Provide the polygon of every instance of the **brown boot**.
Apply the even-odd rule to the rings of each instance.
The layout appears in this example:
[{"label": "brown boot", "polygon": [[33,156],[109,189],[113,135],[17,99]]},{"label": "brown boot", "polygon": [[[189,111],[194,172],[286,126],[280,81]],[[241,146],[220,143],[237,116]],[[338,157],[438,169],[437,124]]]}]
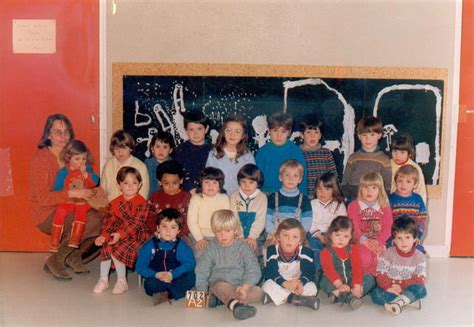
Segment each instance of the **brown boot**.
[{"label": "brown boot", "polygon": [[51,236],[49,246],[49,251],[52,252],[58,252],[58,249],[60,244],[61,238],[63,231],[63,225],[57,225],[53,223],[51,227]]},{"label": "brown boot", "polygon": [[79,248],[80,243],[85,229],[85,223],[76,221],[74,221],[72,225],[71,236],[69,242],[69,247],[75,248]]},{"label": "brown boot", "polygon": [[82,240],[79,248],[81,255],[83,265],[84,264],[86,264],[92,261],[99,256],[101,248],[102,247],[97,247],[95,244],[95,240],[96,236],[92,237]]},{"label": "brown boot", "polygon": [[51,255],[46,262],[44,266],[44,270],[51,273],[55,278],[62,280],[71,280],[72,276],[68,273],[65,267],[65,261],[67,257],[74,249],[69,247],[66,241],[63,241],[60,245],[57,253]]},{"label": "brown boot", "polygon": [[74,272],[75,273],[80,274],[89,273],[90,271],[83,263],[81,259],[81,254],[79,249],[77,250],[73,250],[73,251],[66,259],[66,265],[71,268]]}]

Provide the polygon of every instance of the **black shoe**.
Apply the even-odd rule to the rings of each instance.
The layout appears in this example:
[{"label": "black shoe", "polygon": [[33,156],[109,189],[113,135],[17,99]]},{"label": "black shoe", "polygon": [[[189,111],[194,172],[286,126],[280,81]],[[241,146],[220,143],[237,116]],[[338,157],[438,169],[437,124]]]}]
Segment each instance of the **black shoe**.
[{"label": "black shoe", "polygon": [[167,291],[163,291],[165,292],[154,293],[152,297],[154,307],[155,306],[161,304],[161,303],[169,301],[169,294]]},{"label": "black shoe", "polygon": [[213,293],[209,293],[208,302],[208,308],[214,308],[221,305],[224,305],[224,303],[217,298]]},{"label": "black shoe", "polygon": [[362,300],[356,297],[350,293],[349,293],[345,296],[344,301],[344,303],[348,304],[352,310],[355,310],[361,307],[363,303]]},{"label": "black shoe", "polygon": [[298,306],[304,306],[310,308],[314,310],[318,310],[319,309],[320,301],[316,296],[307,296],[293,295],[293,297],[291,301],[291,304]]},{"label": "black shoe", "polygon": [[253,317],[256,315],[257,309],[253,306],[246,305],[244,304],[238,303],[234,305],[233,311],[233,315],[235,319],[240,320],[245,320]]},{"label": "black shoe", "polygon": [[271,297],[267,294],[265,292],[262,300],[262,304],[265,304],[263,305],[273,303],[273,299],[272,301]]}]

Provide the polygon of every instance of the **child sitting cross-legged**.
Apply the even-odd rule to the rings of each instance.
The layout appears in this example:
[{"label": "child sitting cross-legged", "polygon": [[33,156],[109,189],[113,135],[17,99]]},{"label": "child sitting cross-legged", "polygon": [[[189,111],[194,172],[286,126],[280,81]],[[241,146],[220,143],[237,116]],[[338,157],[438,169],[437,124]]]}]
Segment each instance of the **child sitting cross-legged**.
[{"label": "child sitting cross-legged", "polygon": [[195,273],[194,275],[195,262],[192,250],[178,236],[183,224],[183,220],[178,210],[172,208],[168,208],[159,212],[156,224],[156,229],[159,234],[159,238],[156,236],[144,243],[139,252],[135,270],[145,279],[144,287],[147,294],[153,297],[153,304],[157,305],[170,299],[179,299],[185,296],[186,292],[194,287],[195,281]]},{"label": "child sitting cross-legged", "polygon": [[211,220],[211,226],[216,238],[210,241],[196,267],[196,290],[209,292],[209,307],[216,307],[219,302],[226,305],[236,319],[243,320],[255,316],[257,309],[249,304],[261,301],[263,293],[257,285],[261,277],[261,271],[256,256],[246,242],[240,239],[242,229],[239,220],[234,212],[230,210],[222,209],[213,213]]},{"label": "child sitting cross-legged", "polygon": [[426,277],[426,259],[424,254],[416,248],[418,237],[418,227],[416,223],[412,218],[406,217],[400,217],[392,224],[392,232],[394,247],[388,249],[378,260],[376,279],[378,286],[372,291],[371,296],[372,300],[375,304],[384,305],[386,310],[394,314],[399,314],[405,306],[427,296],[426,289],[424,285]]},{"label": "child sitting cross-legged", "polygon": [[306,233],[301,224],[297,219],[291,218],[280,223],[276,232],[276,236],[277,244],[268,247],[266,253],[265,281],[262,288],[265,293],[263,303],[266,304],[272,302],[278,305],[285,303],[289,303],[299,306],[305,306],[315,310],[319,310],[319,299],[316,298],[317,290],[315,283],[312,281],[315,273],[312,250],[304,246],[303,243],[305,241]]}]

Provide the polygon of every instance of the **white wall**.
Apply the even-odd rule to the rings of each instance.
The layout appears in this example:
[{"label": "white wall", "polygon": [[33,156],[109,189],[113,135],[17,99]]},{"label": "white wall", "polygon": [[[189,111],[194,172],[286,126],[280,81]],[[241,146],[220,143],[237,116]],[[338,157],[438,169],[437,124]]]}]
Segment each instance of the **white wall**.
[{"label": "white wall", "polygon": [[[104,69],[106,95],[104,107],[108,109],[103,121],[106,134],[103,138],[104,150],[111,134],[112,80],[111,63],[116,62],[200,63],[283,64],[329,66],[421,67],[448,68],[448,102],[443,129],[447,131],[456,130],[456,115],[457,105],[453,105],[453,99],[457,99],[457,59],[456,29],[458,24],[455,1],[389,1],[381,0],[311,1],[269,0],[159,1],[115,0],[116,14],[112,16],[112,0],[106,0],[106,12]],[[445,132],[442,141],[442,198],[429,200],[430,224],[426,244],[434,255],[447,255],[450,241],[451,202],[448,190],[452,180],[448,171],[454,170],[453,161],[448,159],[455,153],[454,143],[455,133]]]}]

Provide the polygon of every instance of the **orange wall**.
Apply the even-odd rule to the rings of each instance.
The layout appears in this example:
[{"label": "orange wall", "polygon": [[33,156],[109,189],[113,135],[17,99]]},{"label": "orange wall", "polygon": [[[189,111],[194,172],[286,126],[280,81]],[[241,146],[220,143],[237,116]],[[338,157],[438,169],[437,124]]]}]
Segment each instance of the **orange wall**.
[{"label": "orange wall", "polygon": [[[65,114],[72,120],[77,138],[83,140],[91,149],[96,160],[94,170],[98,172],[99,146],[99,69],[99,0],[1,0],[0,5],[0,39],[2,43],[0,50],[0,148],[9,148],[10,152],[13,180],[14,196],[0,197],[0,251],[42,251],[46,249],[48,237],[38,231],[31,221],[28,179],[30,159],[40,138],[45,119],[50,114],[60,112]],[[12,54],[12,19],[56,19],[56,54]],[[96,122],[91,124],[91,114],[95,114]]]}]

